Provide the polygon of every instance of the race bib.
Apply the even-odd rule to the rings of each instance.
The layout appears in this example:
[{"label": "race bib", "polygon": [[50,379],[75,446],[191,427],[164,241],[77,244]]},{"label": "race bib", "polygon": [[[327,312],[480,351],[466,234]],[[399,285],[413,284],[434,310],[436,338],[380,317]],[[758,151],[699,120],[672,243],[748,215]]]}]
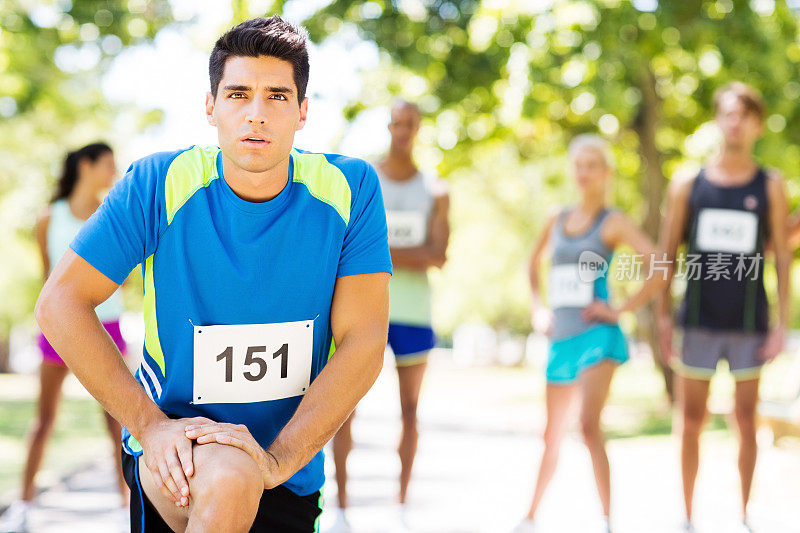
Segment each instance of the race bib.
[{"label": "race bib", "polygon": [[194,365],[193,404],[219,403],[249,403],[283,399],[305,394],[310,384],[313,346],[313,320],[268,324],[194,326]]},{"label": "race bib", "polygon": [[594,299],[594,291],[593,282],[583,281],[579,275],[579,265],[575,264],[564,264],[552,266],[550,270],[548,289],[548,303],[552,309],[563,307],[578,307],[580,308],[588,306]]},{"label": "race bib", "polygon": [[426,217],[421,213],[414,211],[387,211],[387,222],[389,239],[388,240],[390,247],[412,247],[424,245],[426,238]]},{"label": "race bib", "polygon": [[750,254],[755,252],[756,248],[758,221],[757,215],[751,212],[738,210],[709,208],[703,208],[698,215],[697,237],[696,242],[697,250],[701,252],[718,252]]}]

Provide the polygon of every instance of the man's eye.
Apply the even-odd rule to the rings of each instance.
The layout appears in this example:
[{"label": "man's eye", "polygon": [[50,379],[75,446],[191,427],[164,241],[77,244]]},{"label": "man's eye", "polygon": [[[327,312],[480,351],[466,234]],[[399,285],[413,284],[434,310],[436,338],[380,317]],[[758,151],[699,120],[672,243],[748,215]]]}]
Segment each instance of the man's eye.
[{"label": "man's eye", "polygon": [[282,94],[278,93],[274,94],[273,94],[269,97],[272,99],[276,99],[276,98],[283,101],[287,100],[286,96]]},{"label": "man's eye", "polygon": [[240,92],[234,92],[236,93],[231,93],[229,96],[229,98],[236,99],[245,98],[246,96],[244,93]]}]

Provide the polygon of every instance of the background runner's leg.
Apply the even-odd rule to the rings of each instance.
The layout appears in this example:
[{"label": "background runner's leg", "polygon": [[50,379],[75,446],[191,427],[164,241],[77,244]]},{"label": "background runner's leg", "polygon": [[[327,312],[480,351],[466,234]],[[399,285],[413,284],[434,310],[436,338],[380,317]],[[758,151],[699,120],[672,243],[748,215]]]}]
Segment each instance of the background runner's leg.
[{"label": "background runner's leg", "polygon": [[105,421],[113,446],[113,455],[115,463],[117,478],[120,494],[122,498],[123,506],[128,506],[130,498],[130,491],[125,481],[122,471],[121,448],[121,433],[122,427],[109,413],[104,410],[103,413]]},{"label": "background runner's leg", "polygon": [[686,515],[691,521],[692,515],[692,508],[693,494],[699,463],[699,438],[705,422],[707,410],[706,406],[710,381],[694,379],[681,376],[680,380],[679,393],[679,401],[682,415],[681,426],[681,455],[682,475]]},{"label": "background runner's leg", "polygon": [[608,518],[610,511],[610,468],[605,446],[605,437],[601,428],[601,415],[607,399],[613,375],[618,365],[615,361],[605,360],[585,371],[581,379],[582,399],[580,418],[582,434],[592,459],[595,478],[604,514]]},{"label": "background runner's leg", "polygon": [[735,415],[739,437],[739,453],[738,464],[740,473],[742,497],[742,512],[745,517],[750,494],[757,455],[756,428],[756,410],[758,399],[759,378],[736,382],[735,399]]},{"label": "background runner's leg", "polygon": [[417,409],[421,387],[427,362],[413,365],[397,367],[402,417],[402,432],[398,452],[400,456],[401,464],[399,502],[405,504],[413,464],[417,449],[418,440]]},{"label": "background runner's leg", "polygon": [[43,362],[40,371],[40,390],[38,406],[38,418],[34,424],[31,432],[27,459],[23,475],[23,483],[22,500],[31,501],[35,495],[34,478],[40,467],[46,444],[52,431],[53,426],[61,393],[63,382],[69,371],[66,366]]},{"label": "background runner's leg", "polygon": [[558,385],[548,383],[546,389],[546,398],[547,420],[544,435],[544,450],[540,465],[533,499],[527,517],[532,519],[537,510],[546,489],[552,477],[557,465],[561,442],[570,422],[572,409],[579,389],[577,384]]},{"label": "background runner's leg", "polygon": [[348,504],[346,487],[347,483],[347,459],[351,450],[353,445],[351,429],[353,419],[355,415],[355,410],[348,418],[333,438],[332,447],[334,459],[338,501],[340,509],[346,509]]}]

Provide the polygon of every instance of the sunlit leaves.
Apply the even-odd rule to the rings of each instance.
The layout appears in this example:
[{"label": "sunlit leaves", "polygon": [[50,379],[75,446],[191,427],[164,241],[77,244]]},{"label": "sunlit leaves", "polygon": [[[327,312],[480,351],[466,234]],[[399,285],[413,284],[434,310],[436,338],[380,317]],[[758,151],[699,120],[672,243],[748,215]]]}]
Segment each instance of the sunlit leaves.
[{"label": "sunlit leaves", "polygon": [[[710,104],[715,90],[732,79],[744,80],[762,90],[770,110],[765,135],[756,149],[763,162],[783,169],[790,176],[800,173],[800,153],[792,145],[800,142],[800,82],[800,45],[796,15],[781,0],[706,0],[694,2],[658,2],[654,0],[554,0],[545,2],[406,0],[380,3],[380,11],[364,2],[336,0],[307,22],[316,41],[337,30],[342,20],[356,20],[361,35],[387,53],[395,68],[384,71],[390,81],[406,77],[407,83],[384,84],[389,90],[378,99],[368,97],[370,106],[386,104],[394,93],[425,101],[427,135],[424,140],[438,156],[422,163],[433,163],[454,181],[453,191],[462,195],[452,204],[465,212],[453,220],[466,248],[454,243],[453,256],[485,277],[446,270],[448,283],[475,288],[447,296],[437,312],[450,327],[458,319],[476,318],[484,308],[483,319],[525,328],[527,323],[520,308],[495,309],[481,289],[509,285],[513,294],[525,293],[524,276],[520,277],[520,265],[545,212],[544,206],[569,200],[571,184],[566,178],[562,152],[571,135],[586,131],[598,131],[612,140],[617,161],[614,201],[637,218],[644,216],[647,200],[657,208],[660,198],[642,195],[643,167],[640,136],[645,112],[659,121],[653,140],[661,155],[662,171],[667,176],[688,162],[695,166],[712,153],[717,141]],[[498,192],[525,182],[537,195],[516,197],[518,204]],[[512,259],[490,261],[487,247]],[[657,101],[647,100],[651,75]],[[412,84],[413,75],[426,81]]]},{"label": "sunlit leaves", "polygon": [[61,0],[48,1],[0,0],[0,161],[0,247],[7,255],[0,279],[0,339],[5,337],[9,326],[16,321],[30,317],[41,278],[40,266],[32,239],[32,227],[36,217],[47,200],[64,153],[78,144],[109,137],[115,116],[126,113],[144,125],[159,117],[151,114],[142,116],[124,106],[110,107],[100,89],[100,76],[111,60],[127,46],[148,41],[172,18],[169,2],[162,0]]}]

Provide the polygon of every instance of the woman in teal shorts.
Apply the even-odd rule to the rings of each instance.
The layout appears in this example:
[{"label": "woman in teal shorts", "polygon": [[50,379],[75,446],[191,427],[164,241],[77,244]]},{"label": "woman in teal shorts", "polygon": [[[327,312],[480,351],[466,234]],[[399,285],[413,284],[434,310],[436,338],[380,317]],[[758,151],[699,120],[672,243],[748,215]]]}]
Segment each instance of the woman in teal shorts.
[{"label": "woman in teal shorts", "polygon": [[[618,325],[619,315],[644,305],[663,285],[662,275],[647,276],[651,258],[656,257],[656,248],[649,238],[621,212],[609,209],[606,199],[613,172],[608,146],[603,139],[595,135],[579,135],[569,146],[569,160],[580,197],[575,205],[561,210],[550,216],[535,247],[530,266],[534,324],[536,330],[549,336],[550,346],[546,375],[546,398],[547,420],[544,435],[545,450],[540,465],[533,499],[527,515],[514,531],[533,531],[535,513],[556,466],[560,445],[572,419],[573,407],[580,401],[580,419],[583,436],[592,458],[595,477],[604,515],[600,530],[609,531],[610,491],[609,466],[600,419],[616,367],[628,359],[627,342]],[[641,290],[621,307],[613,307],[610,302],[607,282],[608,266],[615,249],[623,245],[632,247],[641,266],[641,278],[648,278]],[[547,308],[541,304],[539,276],[546,250],[550,251],[550,268],[547,289]]]}]

